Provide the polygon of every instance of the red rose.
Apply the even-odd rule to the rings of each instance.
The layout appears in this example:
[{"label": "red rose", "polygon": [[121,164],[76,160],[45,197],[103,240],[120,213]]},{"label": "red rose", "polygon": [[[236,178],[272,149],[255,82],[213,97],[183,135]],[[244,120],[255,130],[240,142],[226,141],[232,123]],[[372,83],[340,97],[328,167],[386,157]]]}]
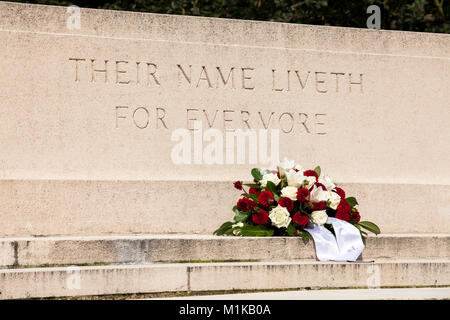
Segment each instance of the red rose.
[{"label": "red rose", "polygon": [[346,221],[349,221],[350,220],[350,216],[348,212],[340,211],[338,211],[335,216],[335,218]]},{"label": "red rose", "polygon": [[345,199],[345,193],[343,189],[338,187],[335,187],[334,192],[335,192],[343,199]]},{"label": "red rose", "polygon": [[359,223],[360,219],[360,215],[359,212],[353,212],[352,215],[352,219],[353,219],[357,222],[355,223]]},{"label": "red rose", "polygon": [[299,188],[297,192],[297,200],[302,203],[307,201],[309,200],[310,192],[307,188]]},{"label": "red rose", "polygon": [[247,199],[247,207],[249,211],[254,210],[254,209],[258,204],[254,201],[248,198]]},{"label": "red rose", "polygon": [[278,202],[279,205],[286,208],[290,213],[292,211],[294,207],[294,203],[291,199],[286,197],[282,197]]},{"label": "red rose", "polygon": [[316,182],[313,186],[313,187],[310,188],[310,190],[311,192],[315,185],[317,188],[320,187],[325,191],[327,191],[326,187],[321,183],[320,182]]},{"label": "red rose", "polygon": [[250,187],[249,189],[249,193],[252,194],[259,195],[259,193],[258,189]]},{"label": "red rose", "polygon": [[250,211],[254,209],[257,205],[258,204],[254,201],[248,198],[244,197],[244,198],[238,200],[237,205],[238,209],[241,211]]},{"label": "red rose", "polygon": [[269,213],[264,210],[260,209],[258,213],[253,214],[252,217],[253,222],[257,225],[266,225],[269,219]]},{"label": "red rose", "polygon": [[307,170],[303,172],[304,176],[313,176],[316,178],[316,182],[318,179],[319,178],[317,173],[313,170]]},{"label": "red rose", "polygon": [[346,200],[342,199],[341,200],[337,208],[337,211],[340,212],[348,214],[351,212],[351,207],[350,205]]},{"label": "red rose", "polygon": [[312,206],[312,211],[316,211],[325,210],[326,208],[326,201],[321,201],[319,202],[312,202],[313,208]]},{"label": "red rose", "polygon": [[300,212],[296,212],[298,213],[295,213],[292,219],[293,219],[293,222],[298,224],[304,227],[306,226],[309,220],[308,216]]},{"label": "red rose", "polygon": [[242,190],[242,185],[241,181],[237,181],[235,182],[234,183],[234,187],[238,190]]},{"label": "red rose", "polygon": [[266,191],[261,192],[258,197],[258,201],[262,206],[267,207],[273,203],[274,196],[273,195],[271,192],[266,190]]},{"label": "red rose", "polygon": [[243,199],[239,199],[237,203],[237,206],[240,211],[246,211],[247,209],[247,204],[245,200],[245,198],[241,198]]}]

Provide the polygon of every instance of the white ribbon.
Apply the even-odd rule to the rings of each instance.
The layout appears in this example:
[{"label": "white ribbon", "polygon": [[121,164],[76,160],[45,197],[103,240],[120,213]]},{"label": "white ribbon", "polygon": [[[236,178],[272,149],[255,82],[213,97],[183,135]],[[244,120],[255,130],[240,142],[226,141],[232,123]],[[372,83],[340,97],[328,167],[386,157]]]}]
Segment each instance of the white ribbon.
[{"label": "white ribbon", "polygon": [[314,224],[312,228],[305,228],[311,235],[313,237],[315,245],[317,258],[321,261],[355,261],[360,255],[364,248],[364,245],[361,238],[360,231],[353,225],[345,221],[339,219],[329,217],[327,223],[332,223],[336,237],[327,229],[325,227]]}]

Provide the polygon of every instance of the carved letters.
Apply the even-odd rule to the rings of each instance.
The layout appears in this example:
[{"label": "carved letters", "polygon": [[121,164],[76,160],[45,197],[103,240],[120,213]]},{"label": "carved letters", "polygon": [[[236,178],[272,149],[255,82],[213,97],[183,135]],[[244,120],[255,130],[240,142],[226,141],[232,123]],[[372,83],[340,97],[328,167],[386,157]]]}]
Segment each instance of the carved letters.
[{"label": "carved letters", "polygon": [[[363,95],[366,89],[364,85],[364,73],[346,72],[342,70],[316,70],[308,68],[268,68],[264,70],[249,66],[214,66],[183,64],[179,63],[161,68],[156,62],[103,59],[96,59],[85,57],[69,57],[71,71],[70,80],[76,83],[91,83],[121,86],[137,86],[153,88],[162,88],[166,86],[171,90],[175,88],[197,90],[241,90],[249,92],[268,91],[278,94],[341,95]],[[269,111],[258,110],[261,106],[251,108],[241,107],[216,108],[208,106],[209,110],[194,106],[185,106],[187,129],[194,130],[192,126],[193,121],[200,120],[209,128],[218,128],[228,132],[238,129],[267,129],[276,128],[285,134],[327,135],[328,115],[318,108],[317,112],[287,111],[280,109]],[[114,106],[115,128],[133,127],[139,129],[169,129],[169,116],[165,107],[145,105],[136,106],[126,105]],[[171,73],[163,76],[162,71]],[[159,101],[153,101],[156,105]]]},{"label": "carved letters", "polygon": [[[82,58],[68,58],[72,65],[71,78],[76,82],[85,81],[89,82],[122,85],[143,85],[151,87],[163,86],[160,75],[160,70],[157,64],[152,62]],[[283,70],[277,69],[270,69],[271,81],[270,85],[258,89],[267,89],[277,92],[300,92],[309,90],[319,94],[346,93],[350,94],[355,93],[364,94],[363,73],[358,73],[335,71],[317,71],[304,68]],[[267,70],[258,70],[249,66],[233,66],[229,67],[219,66],[212,67],[203,65],[197,66],[182,64],[173,64],[172,73],[167,79],[177,79],[177,86],[192,88],[256,90],[257,78],[262,77]]]}]

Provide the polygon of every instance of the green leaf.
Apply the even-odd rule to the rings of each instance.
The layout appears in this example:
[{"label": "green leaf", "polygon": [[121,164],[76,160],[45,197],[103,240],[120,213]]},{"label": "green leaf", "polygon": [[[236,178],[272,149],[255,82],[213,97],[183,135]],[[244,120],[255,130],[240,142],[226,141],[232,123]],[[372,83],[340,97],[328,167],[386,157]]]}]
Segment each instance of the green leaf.
[{"label": "green leaf", "polygon": [[298,209],[301,213],[305,214],[308,214],[306,201],[305,203],[299,205]]},{"label": "green leaf", "polygon": [[367,232],[366,232],[360,228],[362,227],[356,224],[353,225],[359,230],[360,233],[361,231],[361,235],[365,234],[367,237]]},{"label": "green leaf", "polygon": [[229,236],[233,236],[235,235],[233,231],[234,231],[233,228],[229,228],[231,229],[225,230],[227,231],[223,234]]},{"label": "green leaf", "polygon": [[354,225],[360,232],[362,238],[366,238],[367,236],[367,232],[363,231],[359,225],[358,224],[354,224]]},{"label": "green leaf", "polygon": [[258,200],[258,196],[254,194],[246,194],[245,196],[257,202]]},{"label": "green leaf", "polygon": [[274,183],[270,181],[267,181],[267,183],[265,189],[269,191],[273,194],[275,195],[277,193],[277,189]]},{"label": "green leaf", "polygon": [[257,168],[253,168],[251,171],[252,176],[253,176],[256,181],[260,181],[262,178],[261,170]]},{"label": "green leaf", "polygon": [[249,213],[242,212],[238,212],[234,217],[234,221],[239,222],[243,222],[247,220],[249,216]]},{"label": "green leaf", "polygon": [[218,236],[223,235],[229,231],[230,229],[232,232],[232,227],[233,223],[231,222],[226,222],[220,226],[217,230],[215,230],[213,234],[218,235]]},{"label": "green leaf", "polygon": [[263,226],[244,225],[241,230],[240,235],[245,236],[272,236],[274,232],[275,231],[264,226]]},{"label": "green leaf", "polygon": [[236,214],[238,214],[240,212],[236,204],[232,209],[232,211]]},{"label": "green leaf", "polygon": [[318,166],[314,168],[314,170],[317,174],[320,178],[321,170],[320,166]]},{"label": "green leaf", "polygon": [[299,231],[299,235],[303,238],[302,239],[306,240],[308,239],[312,239],[312,237],[308,232],[303,230],[304,231]]},{"label": "green leaf", "polygon": [[347,197],[345,200],[348,202],[351,207],[353,207],[358,204],[357,200],[353,197]]},{"label": "green leaf", "polygon": [[295,236],[296,234],[297,229],[296,229],[292,223],[287,227],[286,232],[287,232],[289,236]]},{"label": "green leaf", "polygon": [[359,225],[366,229],[367,230],[377,235],[381,233],[381,232],[378,226],[375,224],[371,222],[367,221],[361,221],[356,225]]},{"label": "green leaf", "polygon": [[288,186],[287,179],[284,175],[283,177],[281,177],[280,187],[281,189],[285,187],[286,186]]}]

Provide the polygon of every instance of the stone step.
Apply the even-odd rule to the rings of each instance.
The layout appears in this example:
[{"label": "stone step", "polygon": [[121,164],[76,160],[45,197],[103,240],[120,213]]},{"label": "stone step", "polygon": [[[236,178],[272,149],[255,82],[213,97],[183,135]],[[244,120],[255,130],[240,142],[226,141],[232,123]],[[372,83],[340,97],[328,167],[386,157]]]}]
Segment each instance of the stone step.
[{"label": "stone step", "polygon": [[222,294],[195,296],[190,296],[166,298],[149,298],[152,300],[217,300],[446,300],[450,299],[450,287],[436,288],[437,287],[425,288],[400,288],[342,289],[334,290],[330,289],[326,290],[307,290],[285,291],[257,292],[237,294]]},{"label": "stone step", "polygon": [[[294,237],[223,237],[199,235],[136,235],[133,236],[56,237],[14,238],[0,238],[0,267],[4,268],[19,267],[36,267],[74,265],[135,264],[158,262],[194,262],[201,261],[205,262],[248,261],[283,261],[309,259],[315,259],[315,253],[313,241]],[[366,241],[366,247],[363,253],[363,260],[392,259],[442,259],[450,256],[450,234],[384,234],[377,236],[370,236]]]},{"label": "stone step", "polygon": [[228,293],[238,290],[273,290],[311,288],[362,288],[373,287],[450,286],[450,259],[434,260],[380,260],[374,263],[353,263],[308,261],[272,262],[191,263],[153,264],[97,266],[6,269],[0,270],[0,299],[44,297],[89,296],[120,294],[153,293],[169,292],[174,293],[187,292],[198,294],[217,291]]}]

